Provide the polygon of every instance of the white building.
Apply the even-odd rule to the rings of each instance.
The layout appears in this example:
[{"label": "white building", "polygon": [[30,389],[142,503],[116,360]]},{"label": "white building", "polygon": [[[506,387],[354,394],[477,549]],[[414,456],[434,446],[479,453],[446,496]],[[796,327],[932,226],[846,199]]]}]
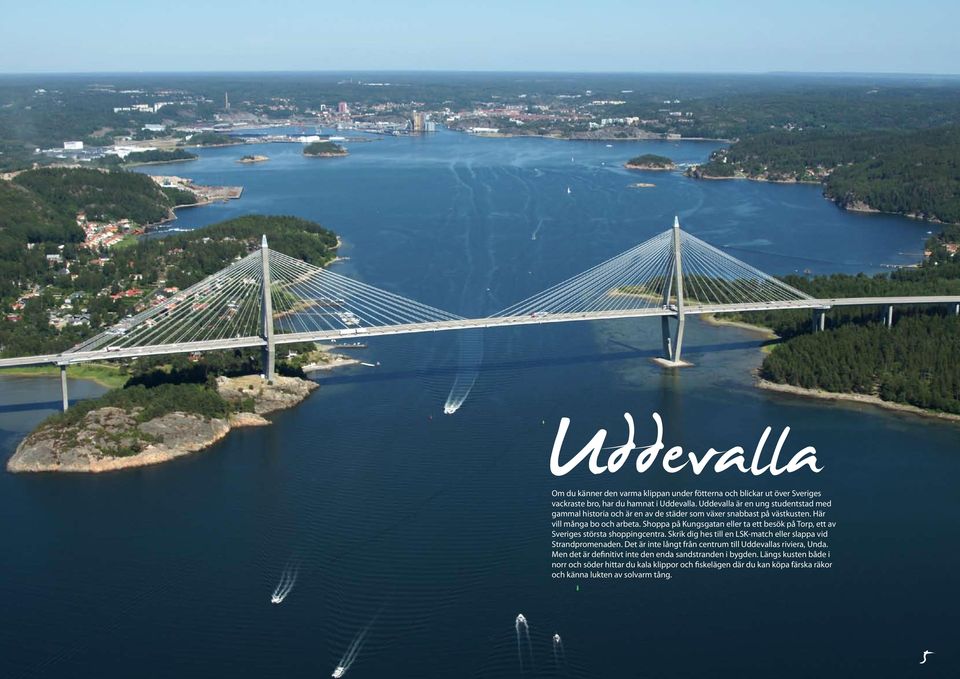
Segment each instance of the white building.
[{"label": "white building", "polygon": [[64,141],[63,146],[63,150],[83,150],[85,144],[81,141]]}]

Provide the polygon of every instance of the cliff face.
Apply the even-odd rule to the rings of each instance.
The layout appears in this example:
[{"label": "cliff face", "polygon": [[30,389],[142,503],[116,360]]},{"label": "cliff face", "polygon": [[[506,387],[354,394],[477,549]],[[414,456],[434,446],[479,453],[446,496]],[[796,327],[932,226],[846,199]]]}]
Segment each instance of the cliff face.
[{"label": "cliff face", "polygon": [[242,404],[244,400],[253,399],[253,412],[259,416],[291,407],[299,403],[319,386],[315,382],[292,377],[275,376],[272,384],[266,384],[259,376],[251,375],[237,378],[217,377],[217,391],[226,400],[236,404]]},{"label": "cliff face", "polygon": [[126,410],[113,407],[100,408],[87,413],[80,422],[72,425],[42,426],[24,439],[6,465],[9,472],[100,472],[156,464],[204,449],[223,438],[235,427],[265,425],[270,423],[262,415],[293,406],[305,399],[318,385],[314,382],[288,377],[277,377],[270,386],[256,376],[236,378],[218,378],[217,389],[224,398],[239,406],[252,404],[253,412],[238,412],[227,418],[206,418],[195,414],[175,412],[142,422],[138,416],[141,409]]}]

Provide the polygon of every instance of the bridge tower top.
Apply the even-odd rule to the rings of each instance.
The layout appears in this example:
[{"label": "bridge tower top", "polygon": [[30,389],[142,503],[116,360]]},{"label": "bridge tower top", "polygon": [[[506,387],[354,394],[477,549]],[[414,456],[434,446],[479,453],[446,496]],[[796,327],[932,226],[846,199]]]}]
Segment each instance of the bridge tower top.
[{"label": "bridge tower top", "polygon": [[266,234],[263,234],[262,237],[261,244],[261,248],[264,249],[268,248],[268,246]]},{"label": "bridge tower top", "polygon": [[680,229],[680,225],[678,216],[675,216],[674,225],[673,223],[673,228],[678,230]]}]

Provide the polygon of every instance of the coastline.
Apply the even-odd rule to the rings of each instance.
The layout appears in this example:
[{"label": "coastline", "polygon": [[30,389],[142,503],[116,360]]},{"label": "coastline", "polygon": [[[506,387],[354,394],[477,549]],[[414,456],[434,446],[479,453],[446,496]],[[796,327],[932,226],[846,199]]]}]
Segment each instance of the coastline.
[{"label": "coastline", "polygon": [[127,163],[123,163],[120,167],[125,168],[138,167],[156,165],[164,165],[169,164],[186,163],[198,160],[200,156],[195,156],[191,158],[185,158],[165,160],[147,161]]},{"label": "coastline", "polygon": [[714,181],[733,180],[742,180],[778,184],[824,185],[822,181],[816,180],[778,179],[774,179],[745,175],[715,176],[699,174],[694,174],[689,172],[685,175],[693,179]]},{"label": "coastline", "polygon": [[[79,424],[71,426],[40,427],[26,436],[6,463],[6,470],[11,473],[59,472],[74,473],[98,473],[158,464],[204,450],[223,439],[232,429],[253,426],[265,426],[272,423],[264,416],[299,404],[320,386],[309,379],[278,376],[268,385],[258,374],[234,378],[217,377],[217,390],[223,398],[237,405],[253,398],[253,412],[238,411],[221,418],[205,418],[196,414],[176,411],[142,422],[135,420],[136,413],[113,407],[104,407],[89,411]],[[103,454],[104,444],[135,437],[150,441],[143,449],[131,454]]]},{"label": "coastline", "polygon": [[[120,371],[119,367],[108,364],[89,363],[85,364],[78,364],[71,367],[70,379],[89,381],[109,389],[121,387],[127,380],[128,376]],[[54,365],[46,366],[29,366],[0,369],[0,376],[33,378],[38,377],[59,377],[59,367]]]},{"label": "coastline", "polygon": [[771,382],[758,376],[754,384],[757,388],[769,391],[807,398],[830,401],[838,401],[865,404],[895,412],[960,423],[960,415],[923,409],[917,406],[887,401],[875,396],[862,394],[829,392],[819,389],[811,389],[785,384]]},{"label": "coastline", "polygon": [[637,164],[632,164],[628,162],[624,164],[624,169],[645,171],[662,172],[670,172],[675,170],[678,168],[674,163],[667,166],[660,166]]},{"label": "coastline", "polygon": [[692,179],[713,181],[732,180],[742,180],[766,183],[782,184],[818,185],[824,188],[823,198],[833,203],[837,208],[850,212],[862,214],[872,214],[902,217],[922,222],[946,226],[955,226],[960,224],[956,223],[943,221],[937,218],[932,218],[913,212],[912,213],[887,211],[878,209],[861,200],[845,202],[838,198],[826,193],[826,186],[823,180],[788,180],[772,179],[741,174],[729,176],[713,176],[694,173],[695,167],[683,174]]},{"label": "coastline", "polygon": [[472,133],[465,129],[453,128],[447,128],[452,131],[477,137],[486,138],[538,138],[565,141],[629,142],[646,141],[662,141],[677,142],[686,141],[701,142],[734,143],[731,139],[700,137],[684,137],[670,138],[660,133],[649,133],[645,135],[626,138],[613,136],[603,136],[581,137],[558,134],[535,134],[508,132],[484,133],[480,134]]},{"label": "coastline", "polygon": [[767,339],[772,340],[780,339],[778,335],[769,327],[752,324],[742,321],[720,318],[716,314],[700,314],[700,319],[708,325],[716,327],[733,327],[745,330],[761,336]]}]

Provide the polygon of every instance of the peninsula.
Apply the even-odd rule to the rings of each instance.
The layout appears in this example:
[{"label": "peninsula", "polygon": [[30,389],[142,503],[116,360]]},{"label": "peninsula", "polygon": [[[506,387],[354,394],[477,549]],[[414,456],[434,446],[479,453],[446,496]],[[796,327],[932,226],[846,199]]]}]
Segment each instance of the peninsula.
[{"label": "peninsula", "polygon": [[[304,368],[318,364],[333,367],[354,362],[311,343],[287,345],[287,355],[278,358],[278,376],[269,382],[262,378],[259,351],[235,350],[192,355],[145,357],[118,363],[112,384],[123,384],[97,399],[86,400],[45,421],[23,441],[6,465],[9,471],[53,471],[98,472],[163,462],[206,448],[225,436],[234,427],[267,425],[264,415],[298,404],[318,386],[305,378]],[[107,280],[89,275],[78,277],[69,295],[75,307],[68,312],[58,311],[53,324],[37,305],[41,296],[22,300],[23,317],[0,324],[4,355],[29,353],[41,345],[57,352],[93,335],[125,317],[161,302],[257,247],[262,233],[269,232],[275,243],[314,264],[323,266],[334,259],[338,243],[336,235],[315,223],[293,217],[247,216],[205,228],[202,232],[188,232],[161,239],[138,239],[124,249],[124,268]],[[82,260],[71,264],[78,271],[85,271]],[[69,315],[69,321],[60,323],[61,315]],[[66,298],[64,287],[56,290]]]},{"label": "peninsula", "polygon": [[824,196],[841,208],[852,211],[889,213],[932,222],[960,224],[960,182],[955,171],[955,160],[960,150],[960,125],[953,125],[910,132],[884,130],[847,132],[813,129],[774,130],[744,137],[728,147],[714,151],[707,163],[687,169],[687,176],[699,179],[746,179],[779,183],[813,183],[822,185]]}]

